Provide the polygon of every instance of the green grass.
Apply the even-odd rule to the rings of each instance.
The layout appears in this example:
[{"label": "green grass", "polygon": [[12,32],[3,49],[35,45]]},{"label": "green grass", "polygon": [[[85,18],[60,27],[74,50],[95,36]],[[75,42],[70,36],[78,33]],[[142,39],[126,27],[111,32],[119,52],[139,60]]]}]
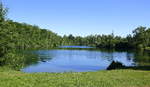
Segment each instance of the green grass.
[{"label": "green grass", "polygon": [[30,74],[12,70],[7,68],[0,68],[0,87],[150,87],[150,71],[132,70],[126,69],[128,70],[119,70],[103,71],[91,72],[73,73],[34,73]]}]

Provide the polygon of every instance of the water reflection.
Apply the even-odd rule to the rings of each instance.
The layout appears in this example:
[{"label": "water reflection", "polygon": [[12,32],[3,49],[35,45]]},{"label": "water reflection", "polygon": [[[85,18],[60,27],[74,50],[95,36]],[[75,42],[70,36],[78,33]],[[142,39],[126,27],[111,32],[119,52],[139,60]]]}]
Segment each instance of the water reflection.
[{"label": "water reflection", "polygon": [[146,51],[135,51],[134,54],[134,61],[137,65],[141,66],[146,65],[150,65],[150,52]]},{"label": "water reflection", "polygon": [[126,66],[135,66],[147,64],[147,65],[149,64],[150,66],[150,54],[147,52],[139,52],[131,51],[133,52],[123,51],[108,50],[90,49],[53,49],[49,50],[45,50],[31,51],[31,53],[37,55],[37,62],[33,64],[30,63],[30,64],[22,69],[20,69],[24,72],[71,72],[69,71],[76,72],[85,72],[90,71],[105,70],[112,62],[113,61],[117,61],[121,63]]}]

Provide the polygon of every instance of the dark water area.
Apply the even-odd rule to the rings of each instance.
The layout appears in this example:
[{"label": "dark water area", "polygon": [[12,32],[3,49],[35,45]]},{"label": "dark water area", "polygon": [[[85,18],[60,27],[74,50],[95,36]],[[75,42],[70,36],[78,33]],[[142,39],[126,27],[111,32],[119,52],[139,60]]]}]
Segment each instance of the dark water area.
[{"label": "dark water area", "polygon": [[[96,49],[92,47],[84,46],[61,46],[61,47],[57,49],[43,50],[38,50],[28,51],[28,56],[31,52],[32,55],[37,55],[33,57],[35,58],[28,58],[28,60],[30,63],[25,67],[21,69],[22,72],[26,72],[30,73],[35,72],[86,72],[93,71],[106,70],[108,66],[113,62],[111,61],[117,61],[122,63],[123,65],[128,66],[137,66],[146,65],[150,65],[150,53],[148,52],[144,52],[138,51],[140,52],[132,51],[124,51],[108,50]],[[71,48],[77,48],[75,49],[69,49]],[[34,60],[33,62],[32,64],[32,60]]]}]

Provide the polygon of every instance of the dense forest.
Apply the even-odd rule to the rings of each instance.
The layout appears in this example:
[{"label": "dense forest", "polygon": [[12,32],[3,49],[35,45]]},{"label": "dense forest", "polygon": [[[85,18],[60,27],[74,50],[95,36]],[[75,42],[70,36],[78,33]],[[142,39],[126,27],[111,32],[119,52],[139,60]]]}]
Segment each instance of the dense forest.
[{"label": "dense forest", "polygon": [[[8,11],[6,7],[1,3],[0,4],[0,65],[7,65],[12,64],[14,63],[7,60],[12,60],[20,62],[19,59],[23,58],[21,57],[23,56],[19,56],[14,53],[14,50],[18,50],[35,49],[45,49],[57,47],[63,45],[82,45],[91,46],[99,48],[104,48],[111,49],[109,48],[120,49],[146,49],[146,50],[150,48],[150,28],[143,27],[141,26],[135,29],[132,34],[127,35],[126,37],[116,36],[113,33],[108,35],[90,35],[85,37],[69,35],[68,36],[64,35],[63,37],[58,35],[55,33],[47,29],[42,29],[39,27],[35,25],[32,25],[25,23],[14,22],[14,21],[7,18],[6,16]],[[16,67],[16,66],[17,65],[13,66]]]},{"label": "dense forest", "polygon": [[140,26],[141,27],[139,27],[134,30],[133,30],[132,34],[127,35],[126,37],[117,36],[116,37],[113,33],[109,35],[91,35],[84,37],[76,36],[75,38],[73,35],[65,36],[63,38],[64,42],[67,41],[67,45],[71,44],[72,45],[84,45],[91,46],[99,48],[105,48],[110,49],[108,48],[121,49],[138,49],[142,50],[143,49],[148,50],[150,46],[150,28],[148,28]]}]

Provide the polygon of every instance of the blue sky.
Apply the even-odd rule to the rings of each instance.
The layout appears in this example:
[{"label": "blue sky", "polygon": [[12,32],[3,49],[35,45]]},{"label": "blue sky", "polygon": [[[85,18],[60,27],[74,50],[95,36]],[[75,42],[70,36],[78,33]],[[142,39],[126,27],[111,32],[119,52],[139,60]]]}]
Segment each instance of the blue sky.
[{"label": "blue sky", "polygon": [[39,27],[49,29],[56,33],[60,35],[68,34],[72,34],[76,36],[78,35],[83,36],[85,36],[93,34],[108,34],[112,33],[113,30],[116,35],[119,35],[124,36],[132,32],[132,30],[139,26],[143,26],[150,27],[150,0],[2,0],[5,5],[9,8],[8,18],[18,22],[24,22],[26,23],[38,25]]}]

